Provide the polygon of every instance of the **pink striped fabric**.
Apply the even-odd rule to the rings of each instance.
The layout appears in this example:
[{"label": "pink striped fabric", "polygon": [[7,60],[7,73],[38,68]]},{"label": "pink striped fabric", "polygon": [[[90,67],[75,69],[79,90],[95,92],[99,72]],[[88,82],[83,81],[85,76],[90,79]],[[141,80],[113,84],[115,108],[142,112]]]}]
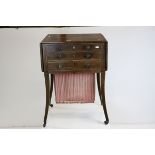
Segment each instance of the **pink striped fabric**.
[{"label": "pink striped fabric", "polygon": [[56,73],[54,77],[55,95],[56,104],[57,103],[93,103],[95,99],[95,74],[93,73]]}]

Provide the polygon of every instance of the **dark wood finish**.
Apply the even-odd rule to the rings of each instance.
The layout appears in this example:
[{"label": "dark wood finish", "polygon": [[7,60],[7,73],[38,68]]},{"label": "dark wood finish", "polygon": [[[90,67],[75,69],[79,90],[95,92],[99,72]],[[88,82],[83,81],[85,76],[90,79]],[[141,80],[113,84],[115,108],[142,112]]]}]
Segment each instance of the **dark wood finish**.
[{"label": "dark wood finish", "polygon": [[73,42],[59,42],[57,43],[52,43],[52,45],[51,47],[51,43],[43,43],[47,46],[46,47],[47,52],[55,52],[68,51],[72,51],[70,52],[77,51],[100,51],[104,49],[106,45],[107,44],[101,43],[84,43],[78,42],[80,43],[76,42],[75,43]]},{"label": "dark wood finish", "polygon": [[101,101],[103,106],[103,108],[105,115],[106,121],[103,123],[108,124],[109,122],[109,118],[108,117],[106,105],[105,94],[105,72],[101,72],[101,95],[100,93],[101,97]]},{"label": "dark wood finish", "polygon": [[73,51],[58,51],[56,52],[47,52],[47,59],[50,60],[74,60],[72,59],[76,60],[87,59],[85,60],[90,59],[100,59],[102,58],[103,60],[103,52],[99,51],[94,52],[92,51],[75,52]]},{"label": "dark wood finish", "polygon": [[97,34],[50,34],[45,37],[42,42],[43,43],[59,43],[66,42],[64,43],[68,42],[73,43],[71,42],[77,43],[75,42],[80,43],[100,43],[107,42],[107,41],[103,35],[99,33]]},{"label": "dark wood finish", "polygon": [[86,61],[80,60],[77,62],[75,62],[75,67],[76,67],[75,71],[79,71],[92,72],[100,72],[105,70],[104,67],[105,69],[104,63],[105,62],[99,59],[100,60],[93,60],[89,59],[91,60],[84,60]]},{"label": "dark wood finish", "polygon": [[56,71],[54,72],[67,71],[72,71],[74,68],[74,63],[73,62],[68,60],[69,61],[65,60],[60,60],[62,61],[48,61],[47,66],[47,71],[51,72]]},{"label": "dark wood finish", "polygon": [[53,89],[53,74],[51,74],[50,81],[50,106],[53,107],[53,104],[51,104],[51,101]]},{"label": "dark wood finish", "polygon": [[90,72],[100,72],[105,70],[104,61],[99,59],[100,60],[95,60],[91,59],[89,60],[76,60],[78,61],[72,60],[73,61],[69,60],[53,61],[48,61],[47,66],[47,71],[50,72],[65,72],[69,71],[67,72],[83,72],[81,71]]},{"label": "dark wood finish", "polygon": [[[54,105],[50,104],[52,95],[53,87],[53,74],[61,72],[86,72],[97,73],[97,82],[100,99],[102,104],[106,119],[105,124],[108,124],[109,120],[106,107],[105,96],[104,84],[105,82],[105,72],[107,69],[108,43],[107,41],[102,34],[49,34],[43,40],[40,44],[41,67],[42,71],[43,71],[45,76],[46,92],[46,103],[44,121],[44,125],[42,126],[46,126],[46,122],[47,118],[49,105],[52,106]],[[51,75],[51,77],[49,80],[49,75]]]},{"label": "dark wood finish", "polygon": [[50,101],[50,85],[49,74],[48,73],[44,73],[45,80],[46,92],[46,104],[45,111],[44,122],[43,127],[47,126],[46,125],[46,123],[48,112]]},{"label": "dark wood finish", "polygon": [[95,74],[97,75],[97,83],[98,91],[101,103],[102,105],[102,100],[101,96],[102,98],[101,93],[101,78],[100,73]]}]

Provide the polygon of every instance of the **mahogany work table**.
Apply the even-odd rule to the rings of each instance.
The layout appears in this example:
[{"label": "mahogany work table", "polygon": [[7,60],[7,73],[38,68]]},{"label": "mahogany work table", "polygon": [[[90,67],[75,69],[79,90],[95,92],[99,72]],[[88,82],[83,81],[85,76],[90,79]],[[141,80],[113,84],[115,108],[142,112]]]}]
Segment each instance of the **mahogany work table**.
[{"label": "mahogany work table", "polygon": [[96,73],[97,79],[98,90],[101,103],[103,107],[104,112],[106,120],[104,123],[107,124],[109,123],[109,120],[106,107],[105,94],[105,73],[107,70],[107,65],[108,47],[108,43],[104,36],[101,34],[48,34],[43,40],[40,44],[41,64],[42,72],[44,72],[46,91],[46,104],[45,109],[44,122],[43,126],[45,127],[49,108],[49,106],[54,106],[50,103],[51,101],[52,94],[53,88],[53,78],[55,73],[64,73],[68,72],[79,73],[77,72],[84,73],[82,72]]}]

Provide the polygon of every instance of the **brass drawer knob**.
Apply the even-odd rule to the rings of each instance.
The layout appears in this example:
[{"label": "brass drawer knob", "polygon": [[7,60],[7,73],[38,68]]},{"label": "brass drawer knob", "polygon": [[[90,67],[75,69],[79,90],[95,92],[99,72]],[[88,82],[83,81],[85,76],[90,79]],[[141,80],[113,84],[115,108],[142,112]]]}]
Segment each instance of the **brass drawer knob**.
[{"label": "brass drawer knob", "polygon": [[59,59],[64,57],[64,55],[60,53],[58,55],[57,53],[57,58],[59,58]]},{"label": "brass drawer knob", "polygon": [[85,64],[84,67],[85,68],[89,69],[91,66],[91,64]]},{"label": "brass drawer knob", "polygon": [[92,53],[87,53],[83,56],[88,59],[92,57]]},{"label": "brass drawer knob", "polygon": [[73,58],[75,58],[75,54],[73,54]]},{"label": "brass drawer knob", "polygon": [[63,67],[62,63],[61,65],[60,63],[58,66],[58,69],[62,69]]},{"label": "brass drawer knob", "polygon": [[95,49],[99,49],[100,47],[101,46],[97,45],[96,44]]},{"label": "brass drawer knob", "polygon": [[86,48],[88,50],[92,47],[89,45],[87,45]]},{"label": "brass drawer knob", "polygon": [[58,47],[57,50],[58,51],[62,51],[62,47]]}]

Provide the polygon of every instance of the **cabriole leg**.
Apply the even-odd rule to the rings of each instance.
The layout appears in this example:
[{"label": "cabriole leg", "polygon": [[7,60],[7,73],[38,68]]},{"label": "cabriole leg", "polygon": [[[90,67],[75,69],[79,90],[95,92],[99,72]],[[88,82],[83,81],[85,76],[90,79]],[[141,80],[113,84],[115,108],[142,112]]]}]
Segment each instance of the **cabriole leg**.
[{"label": "cabriole leg", "polygon": [[101,92],[102,100],[102,104],[105,116],[106,120],[104,123],[107,124],[109,123],[109,120],[106,106],[105,93],[105,72],[102,72],[101,75]]},{"label": "cabriole leg", "polygon": [[97,75],[97,81],[98,91],[101,103],[102,105],[102,99],[101,96],[102,98],[101,93],[101,80],[100,73],[96,73]]},{"label": "cabriole leg", "polygon": [[44,73],[45,80],[46,94],[46,105],[45,109],[44,122],[43,127],[47,126],[46,125],[47,118],[48,112],[50,101],[50,88],[49,75],[48,73]]},{"label": "cabriole leg", "polygon": [[53,107],[53,104],[51,104],[51,101],[53,89],[53,74],[51,74],[50,83],[50,106]]}]

